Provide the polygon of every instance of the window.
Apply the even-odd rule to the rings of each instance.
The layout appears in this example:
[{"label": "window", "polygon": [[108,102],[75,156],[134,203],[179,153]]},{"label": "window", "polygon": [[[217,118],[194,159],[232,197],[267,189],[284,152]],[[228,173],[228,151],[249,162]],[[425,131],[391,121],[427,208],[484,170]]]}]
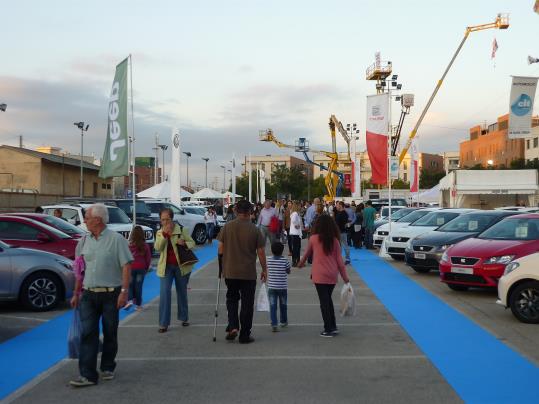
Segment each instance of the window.
[{"label": "window", "polygon": [[16,222],[11,222],[7,221],[5,222],[0,222],[0,237],[5,239],[26,240],[37,240],[37,234],[40,233],[40,230],[31,226],[24,224]]},{"label": "window", "polygon": [[536,148],[539,146],[539,138],[537,137],[536,136],[533,140],[533,147]]},{"label": "window", "polygon": [[530,139],[527,139],[526,142],[526,149],[530,149]]}]

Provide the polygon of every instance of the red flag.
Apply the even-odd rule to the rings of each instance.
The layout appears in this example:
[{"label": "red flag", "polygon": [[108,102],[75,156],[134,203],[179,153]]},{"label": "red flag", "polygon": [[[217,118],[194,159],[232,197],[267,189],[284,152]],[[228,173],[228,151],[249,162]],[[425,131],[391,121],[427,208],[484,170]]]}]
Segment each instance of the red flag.
[{"label": "red flag", "polygon": [[367,96],[367,123],[366,138],[367,150],[370,162],[372,172],[371,183],[376,184],[383,185],[387,184],[388,158],[388,138],[387,134],[388,124],[388,108],[389,102],[388,93],[383,94]]},{"label": "red flag", "polygon": [[410,192],[415,193],[419,191],[419,171],[418,162],[419,158],[417,150],[416,141],[413,139],[411,149],[411,156],[410,179]]},{"label": "red flag", "polygon": [[539,14],[539,0],[536,0],[534,6],[533,10],[537,13]]},{"label": "red flag", "polygon": [[491,60],[492,59],[495,57],[496,52],[498,49],[498,45],[495,37],[492,44]]}]

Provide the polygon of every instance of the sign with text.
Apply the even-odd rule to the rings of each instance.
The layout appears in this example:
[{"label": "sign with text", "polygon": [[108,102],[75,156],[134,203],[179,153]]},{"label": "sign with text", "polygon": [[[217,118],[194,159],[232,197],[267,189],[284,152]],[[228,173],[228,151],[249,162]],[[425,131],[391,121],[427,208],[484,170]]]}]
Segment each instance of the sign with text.
[{"label": "sign with text", "polygon": [[519,138],[531,136],[531,123],[534,101],[538,77],[529,77],[513,76],[512,81],[510,97],[510,110],[508,134],[508,138]]}]

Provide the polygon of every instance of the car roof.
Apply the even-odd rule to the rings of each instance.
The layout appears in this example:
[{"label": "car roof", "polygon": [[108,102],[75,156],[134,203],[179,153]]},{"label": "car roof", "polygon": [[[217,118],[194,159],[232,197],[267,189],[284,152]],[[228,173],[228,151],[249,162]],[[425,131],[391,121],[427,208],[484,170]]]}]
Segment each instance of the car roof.
[{"label": "car roof", "polygon": [[[31,219],[33,218],[23,216],[19,216],[12,214],[0,214],[0,218],[13,219],[18,219],[24,222],[25,221],[34,224],[47,230],[50,232],[54,233],[55,232],[59,232],[71,238],[71,236],[70,236],[61,230],[57,228],[43,222],[37,220]],[[18,220],[13,220],[16,221]]]},{"label": "car roof", "polygon": [[529,213],[519,214],[517,211],[517,214],[509,216],[506,220],[521,219],[539,219],[539,213]]},{"label": "car roof", "polygon": [[468,214],[491,216],[511,216],[517,214],[519,214],[519,212],[507,210],[476,210],[478,211],[467,212],[464,216]]}]

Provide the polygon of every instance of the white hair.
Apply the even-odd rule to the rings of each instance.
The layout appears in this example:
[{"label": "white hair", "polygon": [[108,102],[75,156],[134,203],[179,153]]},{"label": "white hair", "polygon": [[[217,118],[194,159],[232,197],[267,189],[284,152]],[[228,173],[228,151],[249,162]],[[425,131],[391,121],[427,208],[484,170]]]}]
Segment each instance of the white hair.
[{"label": "white hair", "polygon": [[103,223],[103,224],[107,224],[109,219],[108,210],[106,206],[104,204],[100,203],[95,203],[97,204],[92,204],[89,208],[90,211],[91,209],[91,216],[94,217],[100,217]]}]

